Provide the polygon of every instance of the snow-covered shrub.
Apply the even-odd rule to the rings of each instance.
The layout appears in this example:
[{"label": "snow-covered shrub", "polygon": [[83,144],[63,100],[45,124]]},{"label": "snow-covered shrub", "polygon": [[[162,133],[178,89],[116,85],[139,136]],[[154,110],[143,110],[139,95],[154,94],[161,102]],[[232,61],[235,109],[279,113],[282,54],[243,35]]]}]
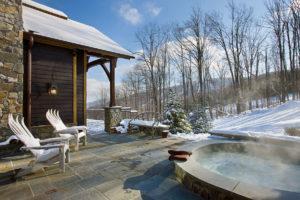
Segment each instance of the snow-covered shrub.
[{"label": "snow-covered shrub", "polygon": [[183,109],[182,110],[182,106],[175,96],[175,92],[171,90],[170,89],[169,96],[169,100],[165,106],[164,115],[165,121],[163,122],[169,125],[170,125],[170,131],[172,134],[181,133],[188,133],[192,131],[191,125],[190,124],[187,119],[187,117]]},{"label": "snow-covered shrub", "polygon": [[189,114],[189,122],[191,123],[193,132],[196,134],[203,133],[207,133],[212,127],[212,125],[209,117],[207,116],[206,109],[203,107],[198,106],[195,111]]}]

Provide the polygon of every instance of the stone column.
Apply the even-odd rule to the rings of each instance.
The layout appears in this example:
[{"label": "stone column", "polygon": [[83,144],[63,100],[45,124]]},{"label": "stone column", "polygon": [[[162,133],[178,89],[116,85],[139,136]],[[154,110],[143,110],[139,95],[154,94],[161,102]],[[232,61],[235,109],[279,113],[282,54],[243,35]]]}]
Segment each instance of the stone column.
[{"label": "stone column", "polygon": [[105,112],[105,130],[108,134],[109,133],[111,132],[111,128],[116,126],[120,123],[122,119],[121,106],[115,106],[113,107],[106,107],[104,108]]},{"label": "stone column", "polygon": [[7,123],[9,113],[15,114],[22,115],[23,109],[23,73],[24,69],[23,64],[23,46],[22,21],[21,0],[2,0],[0,4],[0,73],[0,137],[0,141],[5,139],[10,133]]}]

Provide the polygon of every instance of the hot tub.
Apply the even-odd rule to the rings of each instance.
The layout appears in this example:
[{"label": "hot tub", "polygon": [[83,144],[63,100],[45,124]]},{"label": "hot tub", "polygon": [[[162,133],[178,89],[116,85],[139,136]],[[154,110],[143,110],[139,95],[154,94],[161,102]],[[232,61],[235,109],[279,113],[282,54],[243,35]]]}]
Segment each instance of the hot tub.
[{"label": "hot tub", "polygon": [[187,162],[182,163],[176,162],[175,172],[177,179],[193,191],[200,194],[204,199],[300,199],[300,146],[287,146],[255,143],[253,142],[221,142],[202,146],[194,150],[193,154]]}]

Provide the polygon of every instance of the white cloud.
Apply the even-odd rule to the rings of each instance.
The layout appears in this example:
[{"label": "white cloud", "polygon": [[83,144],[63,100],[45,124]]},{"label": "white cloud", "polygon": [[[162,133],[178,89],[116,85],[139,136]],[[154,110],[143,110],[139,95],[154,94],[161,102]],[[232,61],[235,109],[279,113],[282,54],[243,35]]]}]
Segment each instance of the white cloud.
[{"label": "white cloud", "polygon": [[157,6],[153,3],[148,3],[146,6],[149,13],[153,16],[158,16],[160,14],[161,10],[161,8]]},{"label": "white cloud", "polygon": [[122,17],[129,22],[134,25],[136,25],[140,23],[142,19],[142,16],[137,8],[132,7],[130,4],[122,4],[119,9],[119,13],[121,17]]},{"label": "white cloud", "polygon": [[106,82],[90,78],[92,79],[87,79],[87,102],[92,102],[100,98],[100,93],[102,88],[107,88],[108,95],[109,93],[109,81]]},{"label": "white cloud", "polygon": [[124,60],[123,62],[118,64],[116,70],[116,74],[120,77],[120,81],[121,79],[128,71],[132,70],[134,66],[136,63],[136,61],[134,60]]}]

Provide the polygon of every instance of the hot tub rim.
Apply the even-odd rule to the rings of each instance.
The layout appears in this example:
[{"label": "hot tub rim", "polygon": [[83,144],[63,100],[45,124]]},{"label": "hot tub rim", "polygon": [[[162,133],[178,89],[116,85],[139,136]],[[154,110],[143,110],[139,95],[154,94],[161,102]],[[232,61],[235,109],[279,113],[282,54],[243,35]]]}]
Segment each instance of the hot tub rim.
[{"label": "hot tub rim", "polygon": [[202,184],[206,185],[213,188],[220,193],[224,193],[233,197],[240,199],[300,199],[300,192],[295,192],[289,191],[276,189],[247,183],[224,176],[207,169],[198,164],[193,165],[196,159],[192,157],[197,155],[197,151],[202,148],[206,147],[210,145],[225,144],[246,144],[250,143],[253,144],[257,144],[257,142],[249,141],[223,141],[210,141],[204,144],[202,144],[190,150],[194,153],[187,162],[175,162],[175,174],[178,181],[182,183],[191,190],[195,190],[195,188],[191,188],[196,183],[186,183],[186,179],[195,180]]}]

